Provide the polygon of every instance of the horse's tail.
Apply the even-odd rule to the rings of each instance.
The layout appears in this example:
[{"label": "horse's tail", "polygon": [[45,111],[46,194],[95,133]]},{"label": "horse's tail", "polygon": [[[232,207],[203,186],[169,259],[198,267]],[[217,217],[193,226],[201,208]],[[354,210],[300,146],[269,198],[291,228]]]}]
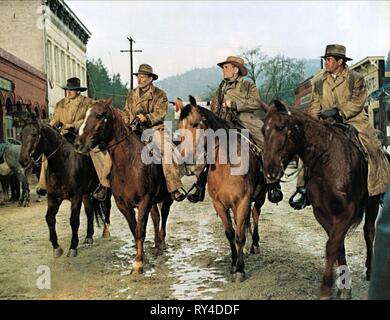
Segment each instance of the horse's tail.
[{"label": "horse's tail", "polygon": [[93,193],[90,193],[90,199],[92,206],[94,214],[98,227],[100,227],[100,223],[104,224],[106,220],[106,217],[109,216],[111,207],[110,203],[111,199],[111,191],[107,190],[106,200],[104,201],[100,201],[96,199],[93,197]]}]

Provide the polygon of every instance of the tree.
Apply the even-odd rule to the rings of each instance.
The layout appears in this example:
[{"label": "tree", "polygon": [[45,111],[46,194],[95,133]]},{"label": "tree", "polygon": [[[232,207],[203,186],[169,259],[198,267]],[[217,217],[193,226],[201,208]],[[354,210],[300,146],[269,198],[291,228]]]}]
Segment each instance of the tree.
[{"label": "tree", "polygon": [[113,104],[115,107],[122,108],[124,107],[125,101],[127,94],[128,88],[127,90],[126,84],[122,84],[119,73],[112,76],[110,76],[107,69],[100,58],[96,60],[92,59],[87,61],[88,87],[88,95],[94,99],[104,99],[109,97],[113,97]]},{"label": "tree", "polygon": [[295,101],[294,92],[297,85],[304,80],[304,61],[286,57],[283,55],[278,55],[275,57],[267,60],[263,65],[263,75],[265,79],[261,87],[262,98],[267,102],[277,99],[286,101],[287,103],[291,104]]},{"label": "tree", "polygon": [[243,49],[242,55],[248,70],[248,76],[254,83],[255,85],[261,73],[263,68],[264,62],[267,58],[267,55],[261,51],[261,46],[258,46],[252,49]]}]

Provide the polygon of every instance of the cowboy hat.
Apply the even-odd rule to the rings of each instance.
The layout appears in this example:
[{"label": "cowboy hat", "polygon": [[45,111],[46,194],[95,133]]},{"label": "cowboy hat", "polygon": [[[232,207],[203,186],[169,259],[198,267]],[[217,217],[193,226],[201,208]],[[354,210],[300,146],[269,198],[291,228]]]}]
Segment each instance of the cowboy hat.
[{"label": "cowboy hat", "polygon": [[325,58],[331,56],[345,59],[346,61],[352,60],[352,58],[346,57],[346,47],[342,45],[336,44],[331,44],[326,46],[326,51],[324,56],[321,56],[321,58]]},{"label": "cowboy hat", "polygon": [[237,67],[238,67],[240,71],[242,76],[246,76],[248,73],[248,71],[244,65],[244,61],[242,58],[235,56],[228,56],[226,60],[217,64],[218,66],[222,68],[224,64],[228,63],[232,64]]},{"label": "cowboy hat", "polygon": [[87,88],[85,87],[81,87],[80,84],[80,79],[76,77],[72,77],[74,78],[68,78],[66,86],[62,87],[62,89],[67,90],[71,90],[78,91],[82,92],[87,90]]},{"label": "cowboy hat", "polygon": [[139,67],[138,72],[133,74],[137,76],[139,74],[143,74],[147,75],[152,76],[154,80],[156,80],[158,79],[158,75],[154,73],[153,74],[153,69],[150,65],[146,64],[141,64]]}]

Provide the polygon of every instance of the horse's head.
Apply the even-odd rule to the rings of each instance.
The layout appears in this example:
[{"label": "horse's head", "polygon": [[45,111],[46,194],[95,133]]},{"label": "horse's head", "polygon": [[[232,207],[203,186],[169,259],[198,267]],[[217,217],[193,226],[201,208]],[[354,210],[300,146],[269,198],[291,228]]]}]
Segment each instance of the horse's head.
[{"label": "horse's head", "polygon": [[178,129],[180,130],[181,138],[182,155],[193,156],[197,146],[201,137],[197,131],[199,129],[207,129],[204,119],[200,111],[201,106],[198,106],[194,97],[190,96],[189,99],[191,103],[182,108],[178,125]]},{"label": "horse's head", "polygon": [[98,145],[102,143],[107,143],[111,137],[113,129],[112,125],[113,121],[113,117],[111,104],[112,100],[108,99],[106,100],[99,100],[94,103],[88,110],[85,118],[83,123],[80,128],[79,135],[76,139],[74,146],[76,151],[80,153],[85,154]]},{"label": "horse's head", "polygon": [[41,148],[39,147],[41,139],[41,122],[36,116],[34,112],[31,112],[28,108],[28,113],[24,113],[16,117],[14,117],[14,121],[18,126],[22,128],[21,135],[22,143],[19,161],[22,166],[28,166],[33,158],[36,158],[36,156],[41,154],[42,152]]},{"label": "horse's head", "polygon": [[297,146],[294,138],[294,133],[298,130],[295,124],[294,125],[291,111],[282,102],[275,100],[273,105],[269,107],[264,120],[264,125],[262,129],[264,137],[264,171],[267,178],[273,181],[277,181],[283,176],[284,170],[293,157],[297,152]]}]

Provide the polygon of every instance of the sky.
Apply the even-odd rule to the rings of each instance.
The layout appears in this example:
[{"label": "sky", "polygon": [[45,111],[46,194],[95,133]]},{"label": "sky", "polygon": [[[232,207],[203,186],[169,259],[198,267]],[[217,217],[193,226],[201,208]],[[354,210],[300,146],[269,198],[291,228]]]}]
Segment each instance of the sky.
[{"label": "sky", "polygon": [[270,56],[281,54],[295,58],[318,58],[323,55],[327,44],[337,43],[345,45],[347,49],[347,56],[353,58],[352,63],[371,55],[385,57],[390,49],[390,2],[384,1],[79,1],[66,0],[67,4],[89,30],[93,34],[87,45],[87,58],[92,59],[101,58],[110,73],[120,73],[122,80],[128,82],[130,70],[129,54],[119,52],[130,48],[127,37],[131,36],[136,41],[132,50],[143,50],[133,55],[134,72],[138,69],[140,63],[149,63],[161,79],[197,68],[214,66],[230,55],[239,55],[243,48],[253,48],[260,45],[264,52]]}]

